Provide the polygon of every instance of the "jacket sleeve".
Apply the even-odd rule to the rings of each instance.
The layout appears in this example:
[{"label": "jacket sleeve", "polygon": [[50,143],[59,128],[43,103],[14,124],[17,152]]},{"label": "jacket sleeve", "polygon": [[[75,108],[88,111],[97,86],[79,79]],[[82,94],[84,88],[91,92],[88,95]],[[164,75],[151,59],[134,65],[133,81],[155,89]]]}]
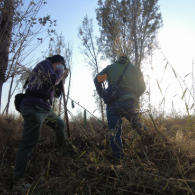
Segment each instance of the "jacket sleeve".
[{"label": "jacket sleeve", "polygon": [[108,68],[107,67],[104,69],[98,74],[96,76],[94,79],[94,82],[97,92],[101,98],[104,89],[102,87],[102,82],[98,82],[98,76],[99,76],[103,75],[108,74]]},{"label": "jacket sleeve", "polygon": [[55,73],[53,70],[50,70],[51,72],[50,71],[51,75],[50,77],[52,85],[56,86],[60,81],[61,83],[61,81],[63,77],[63,72],[61,70],[57,70]]},{"label": "jacket sleeve", "polygon": [[63,72],[61,70],[57,70],[55,73],[51,65],[48,61],[49,60],[44,60],[46,61],[43,61],[39,64],[38,64],[36,68],[39,76],[40,76],[41,73],[42,78],[48,80],[50,84],[54,86],[56,85],[62,80],[63,76]]}]

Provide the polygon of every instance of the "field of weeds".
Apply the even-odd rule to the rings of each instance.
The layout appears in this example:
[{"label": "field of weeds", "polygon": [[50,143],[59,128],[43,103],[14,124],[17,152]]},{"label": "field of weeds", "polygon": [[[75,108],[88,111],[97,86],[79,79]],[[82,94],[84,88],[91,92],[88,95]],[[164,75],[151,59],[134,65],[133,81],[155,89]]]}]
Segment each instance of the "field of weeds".
[{"label": "field of weeds", "polygon": [[[149,130],[148,137],[144,139],[137,137],[126,120],[123,123],[123,142],[125,155],[125,159],[117,163],[113,163],[112,153],[107,134],[108,130],[106,127],[102,128],[96,120],[88,120],[86,130],[84,130],[84,122],[70,123],[71,137],[71,143],[76,147],[64,149],[67,151],[62,151],[55,142],[55,135],[53,131],[46,126],[43,126],[40,139],[31,156],[28,167],[28,181],[33,184],[28,194],[37,195],[73,195],[88,194],[93,195],[97,194],[114,195],[140,194],[163,195],[173,194],[182,195],[189,195],[195,193],[195,148],[194,117],[177,117],[173,118],[169,117],[163,119],[158,117],[151,118],[145,116],[144,123]],[[12,175],[16,153],[22,131],[22,120],[11,117],[8,118],[0,117],[0,194],[11,194],[11,188],[13,184]]]}]

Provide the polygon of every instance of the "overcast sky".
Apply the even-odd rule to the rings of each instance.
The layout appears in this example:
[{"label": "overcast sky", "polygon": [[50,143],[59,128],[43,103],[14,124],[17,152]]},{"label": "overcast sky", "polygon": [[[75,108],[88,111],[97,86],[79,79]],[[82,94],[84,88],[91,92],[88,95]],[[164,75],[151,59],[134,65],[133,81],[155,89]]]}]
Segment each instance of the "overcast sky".
[{"label": "overcast sky", "polygon": [[[98,26],[96,20],[95,8],[97,7],[97,0],[70,0],[72,1],[64,0],[48,0],[48,2],[42,9],[39,16],[50,14],[52,19],[56,19],[58,24],[56,28],[58,34],[62,33],[66,40],[73,42],[73,58],[72,81],[72,88],[70,96],[75,100],[92,112],[96,109],[95,101],[92,96],[95,88],[91,73],[85,64],[82,54],[80,54],[78,47],[79,43],[80,43],[77,36],[78,28],[81,24],[84,16],[88,15],[89,18],[93,18],[94,26],[96,34],[98,35]],[[160,49],[177,72],[178,72],[183,80],[184,76],[191,72],[192,66],[192,61],[195,56],[195,27],[194,23],[195,19],[195,0],[159,0],[160,9],[162,14],[163,22],[163,27],[159,33],[158,37]],[[163,80],[160,85],[163,95],[166,90],[166,102],[165,106],[167,110],[171,108],[172,102],[174,102],[174,106],[178,109],[183,109],[185,101],[181,100],[182,92],[180,85],[175,77],[171,68],[167,68]],[[162,96],[157,84],[156,77],[160,83],[166,63],[163,56],[160,52],[160,50],[155,50],[152,60],[152,64],[154,68],[154,72],[149,68],[144,74],[146,79],[149,74],[151,78],[151,93],[152,103],[157,107],[162,100],[163,96]],[[32,54],[37,58],[41,57],[41,51],[45,51],[48,47],[49,38]],[[2,107],[6,106],[8,90],[10,81],[3,87]],[[186,79],[186,83],[189,88],[192,86],[191,81],[192,83],[191,74]],[[14,112],[13,99],[12,97],[11,106],[11,111]],[[151,65],[149,61],[145,61],[145,66],[150,67]],[[108,62],[102,62],[102,68],[106,66]],[[68,105],[70,111],[72,106]],[[75,109],[79,109],[77,105]],[[183,84],[184,89],[185,91],[185,86]]]}]

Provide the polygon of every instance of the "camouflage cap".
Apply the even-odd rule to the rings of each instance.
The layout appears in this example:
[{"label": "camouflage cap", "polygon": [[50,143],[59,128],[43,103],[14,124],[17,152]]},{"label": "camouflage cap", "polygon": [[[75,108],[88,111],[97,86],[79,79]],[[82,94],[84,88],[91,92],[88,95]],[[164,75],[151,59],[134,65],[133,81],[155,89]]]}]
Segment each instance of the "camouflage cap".
[{"label": "camouflage cap", "polygon": [[118,57],[121,58],[125,58],[129,60],[128,56],[126,54],[122,54]]}]

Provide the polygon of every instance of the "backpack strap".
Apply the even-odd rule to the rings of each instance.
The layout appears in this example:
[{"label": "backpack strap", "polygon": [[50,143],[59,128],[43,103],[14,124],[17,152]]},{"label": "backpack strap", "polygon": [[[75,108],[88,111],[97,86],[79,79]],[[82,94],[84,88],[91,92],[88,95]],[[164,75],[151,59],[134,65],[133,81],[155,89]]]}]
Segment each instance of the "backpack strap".
[{"label": "backpack strap", "polygon": [[120,81],[122,78],[122,77],[128,66],[128,64],[126,64],[130,61],[127,61],[125,65],[125,69],[124,67],[123,71],[120,76],[116,84],[117,85],[118,85]]}]

